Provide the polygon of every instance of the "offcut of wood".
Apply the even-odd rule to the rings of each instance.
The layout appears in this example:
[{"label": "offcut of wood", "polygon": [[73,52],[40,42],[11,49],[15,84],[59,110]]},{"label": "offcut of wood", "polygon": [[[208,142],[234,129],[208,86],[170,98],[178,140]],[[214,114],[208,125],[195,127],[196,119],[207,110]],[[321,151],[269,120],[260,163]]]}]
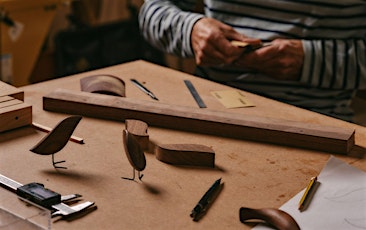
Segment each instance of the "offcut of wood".
[{"label": "offcut of wood", "polygon": [[80,80],[81,90],[85,92],[97,93],[111,95],[125,97],[125,84],[123,80],[115,76],[111,75],[95,75],[91,76],[85,77]]},{"label": "offcut of wood", "polygon": [[43,110],[66,113],[120,121],[124,121],[127,119],[134,119],[141,120],[148,123],[149,125],[173,129],[201,133],[226,137],[271,143],[282,145],[304,148],[329,152],[345,154],[349,153],[355,143],[355,129],[342,128],[271,118],[223,112],[206,109],[204,110],[197,108],[173,105],[156,102],[103,95],[62,89],[58,89],[43,97]]},{"label": "offcut of wood", "polygon": [[165,163],[176,165],[189,166],[207,167],[214,168],[215,166],[215,153],[212,148],[204,145],[194,144],[161,144],[156,146],[155,153],[157,159]]},{"label": "offcut of wood", "polygon": [[0,81],[0,132],[2,132],[29,125],[32,123],[32,106],[28,104],[24,103],[24,92],[12,86]]},{"label": "offcut of wood", "polygon": [[9,96],[19,100],[24,101],[24,91],[21,90],[15,87],[4,82],[0,81],[0,97],[5,96]]}]

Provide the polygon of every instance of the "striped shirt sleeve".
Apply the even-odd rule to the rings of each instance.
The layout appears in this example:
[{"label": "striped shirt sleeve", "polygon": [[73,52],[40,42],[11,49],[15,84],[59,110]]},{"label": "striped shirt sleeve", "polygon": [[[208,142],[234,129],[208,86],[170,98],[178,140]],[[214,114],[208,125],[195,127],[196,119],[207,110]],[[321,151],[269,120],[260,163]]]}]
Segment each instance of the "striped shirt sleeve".
[{"label": "striped shirt sleeve", "polygon": [[154,46],[163,51],[183,57],[193,57],[194,54],[191,45],[190,35],[194,24],[205,15],[190,12],[194,9],[196,1],[188,0],[183,1],[145,0],[144,4],[140,10],[139,21],[140,28],[145,39],[149,41]]},{"label": "striped shirt sleeve", "polygon": [[304,64],[301,78],[301,82],[318,88],[339,89],[343,89],[347,90],[354,89],[366,89],[366,38],[364,39],[350,39],[328,40],[304,40],[303,43],[305,54]]},{"label": "striped shirt sleeve", "polygon": [[[259,0],[255,1],[247,0],[205,0],[205,16],[210,17],[215,18],[233,27],[239,32],[248,36],[269,41],[276,38],[302,39],[305,56],[300,82],[305,87],[314,87],[319,89],[342,90],[366,89],[366,1],[362,0],[339,1],[323,0],[301,1],[279,0]],[[184,57],[190,57],[194,55],[190,43],[190,37],[193,25],[196,21],[204,16],[190,12],[194,7],[196,0],[168,1],[146,0],[140,14],[140,25],[144,37],[155,46],[167,52]],[[228,71],[217,70],[216,76],[222,74],[222,79],[227,78]],[[243,73],[234,73],[239,75]]]}]

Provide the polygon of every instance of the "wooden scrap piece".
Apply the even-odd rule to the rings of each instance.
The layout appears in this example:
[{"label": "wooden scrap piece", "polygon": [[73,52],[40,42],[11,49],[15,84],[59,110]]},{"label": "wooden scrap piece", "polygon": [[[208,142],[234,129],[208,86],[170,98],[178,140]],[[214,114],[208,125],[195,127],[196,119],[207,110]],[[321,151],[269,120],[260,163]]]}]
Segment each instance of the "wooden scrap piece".
[{"label": "wooden scrap piece", "polygon": [[0,132],[2,132],[17,128],[28,125],[32,124],[32,106],[28,104],[24,103],[24,91],[21,90],[13,86],[0,81]]},{"label": "wooden scrap piece", "polygon": [[58,89],[43,97],[43,109],[50,111],[59,112],[122,121],[129,119],[143,120],[150,125],[187,131],[227,137],[264,142],[336,153],[340,153],[345,154],[349,153],[355,144],[354,129],[334,127],[279,119],[216,111],[207,109],[203,110],[198,108],[165,104],[158,102],[139,100],[130,98],[116,97],[62,89]]},{"label": "wooden scrap piece", "polygon": [[10,96],[14,98],[19,100],[24,101],[24,91],[21,90],[13,86],[8,84],[1,81],[0,82],[0,97],[5,96]]},{"label": "wooden scrap piece", "polygon": [[140,120],[128,119],[125,121],[126,130],[127,130],[129,134],[133,135],[143,150],[147,150],[149,147],[149,136],[147,132],[148,128],[148,125],[144,122]]},{"label": "wooden scrap piece", "polygon": [[24,126],[29,125],[32,123],[32,106],[27,104],[22,101],[9,96],[1,96],[0,99],[0,132],[2,132],[17,128]]},{"label": "wooden scrap piece", "polygon": [[194,144],[162,144],[156,146],[155,153],[157,159],[165,163],[176,165],[191,166],[209,167],[214,168],[215,166],[215,153],[212,148],[208,147],[204,145]]},{"label": "wooden scrap piece", "polygon": [[105,94],[109,95],[125,97],[125,84],[123,80],[115,76],[106,74],[104,75],[96,75],[85,77],[80,80],[81,90],[87,92]]}]

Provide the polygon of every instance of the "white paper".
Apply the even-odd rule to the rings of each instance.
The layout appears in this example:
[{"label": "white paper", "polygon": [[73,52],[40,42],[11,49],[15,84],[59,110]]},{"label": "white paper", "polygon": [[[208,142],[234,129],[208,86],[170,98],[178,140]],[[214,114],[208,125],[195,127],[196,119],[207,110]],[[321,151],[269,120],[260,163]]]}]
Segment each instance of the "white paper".
[{"label": "white paper", "polygon": [[[301,213],[298,209],[298,204],[305,190],[302,191],[282,206],[280,209],[290,214],[297,222],[302,230],[332,229],[333,230],[353,230],[366,229],[366,173],[349,165],[342,161],[332,156],[327,163],[318,177],[320,184],[315,193],[308,208]],[[258,226],[253,229],[273,229],[265,226]]]}]

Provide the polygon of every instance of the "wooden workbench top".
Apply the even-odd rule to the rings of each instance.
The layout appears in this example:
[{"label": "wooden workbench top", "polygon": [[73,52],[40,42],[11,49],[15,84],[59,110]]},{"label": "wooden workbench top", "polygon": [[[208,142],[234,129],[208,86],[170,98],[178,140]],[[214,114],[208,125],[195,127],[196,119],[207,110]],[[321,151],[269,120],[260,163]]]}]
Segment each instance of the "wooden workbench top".
[{"label": "wooden workbench top", "polygon": [[[329,157],[330,153],[261,143],[159,128],[149,127],[148,132],[151,142],[158,144],[200,144],[212,147],[216,154],[215,169],[180,167],[166,164],[156,159],[152,153],[146,153],[146,167],[142,181],[135,182],[121,179],[132,175],[132,170],[123,148],[122,134],[125,124],[120,122],[84,117],[76,128],[74,135],[84,138],[85,145],[70,142],[55,156],[55,160],[66,160],[64,164],[68,169],[53,169],[50,156],[37,155],[29,151],[46,134],[29,127],[25,127],[0,134],[0,173],[21,183],[38,182],[62,194],[79,193],[87,200],[96,202],[97,210],[79,219],[70,222],[60,221],[51,224],[53,229],[247,229],[251,227],[239,222],[239,209],[244,206],[254,208],[279,207],[307,186],[310,177],[318,175]],[[242,114],[270,117],[330,126],[352,128],[356,130],[356,148],[352,155],[364,155],[366,128],[295,107],[245,92],[246,96],[254,103],[256,107],[226,109],[210,92],[232,88],[142,61],[132,62],[20,88],[25,91],[25,101],[33,106],[33,121],[50,127],[54,126],[68,114],[49,112],[42,110],[42,97],[58,88],[80,90],[79,80],[84,77],[99,74],[110,74],[122,78],[126,85],[126,97],[147,100],[153,100],[130,83],[130,78],[134,78],[144,83],[164,104],[198,107],[182,80],[188,79],[192,82],[209,109]],[[217,178],[221,178],[225,186],[205,216],[198,222],[193,222],[189,215],[191,211],[201,197]],[[364,159],[352,156],[335,155],[356,167],[366,171],[366,163]]]}]

